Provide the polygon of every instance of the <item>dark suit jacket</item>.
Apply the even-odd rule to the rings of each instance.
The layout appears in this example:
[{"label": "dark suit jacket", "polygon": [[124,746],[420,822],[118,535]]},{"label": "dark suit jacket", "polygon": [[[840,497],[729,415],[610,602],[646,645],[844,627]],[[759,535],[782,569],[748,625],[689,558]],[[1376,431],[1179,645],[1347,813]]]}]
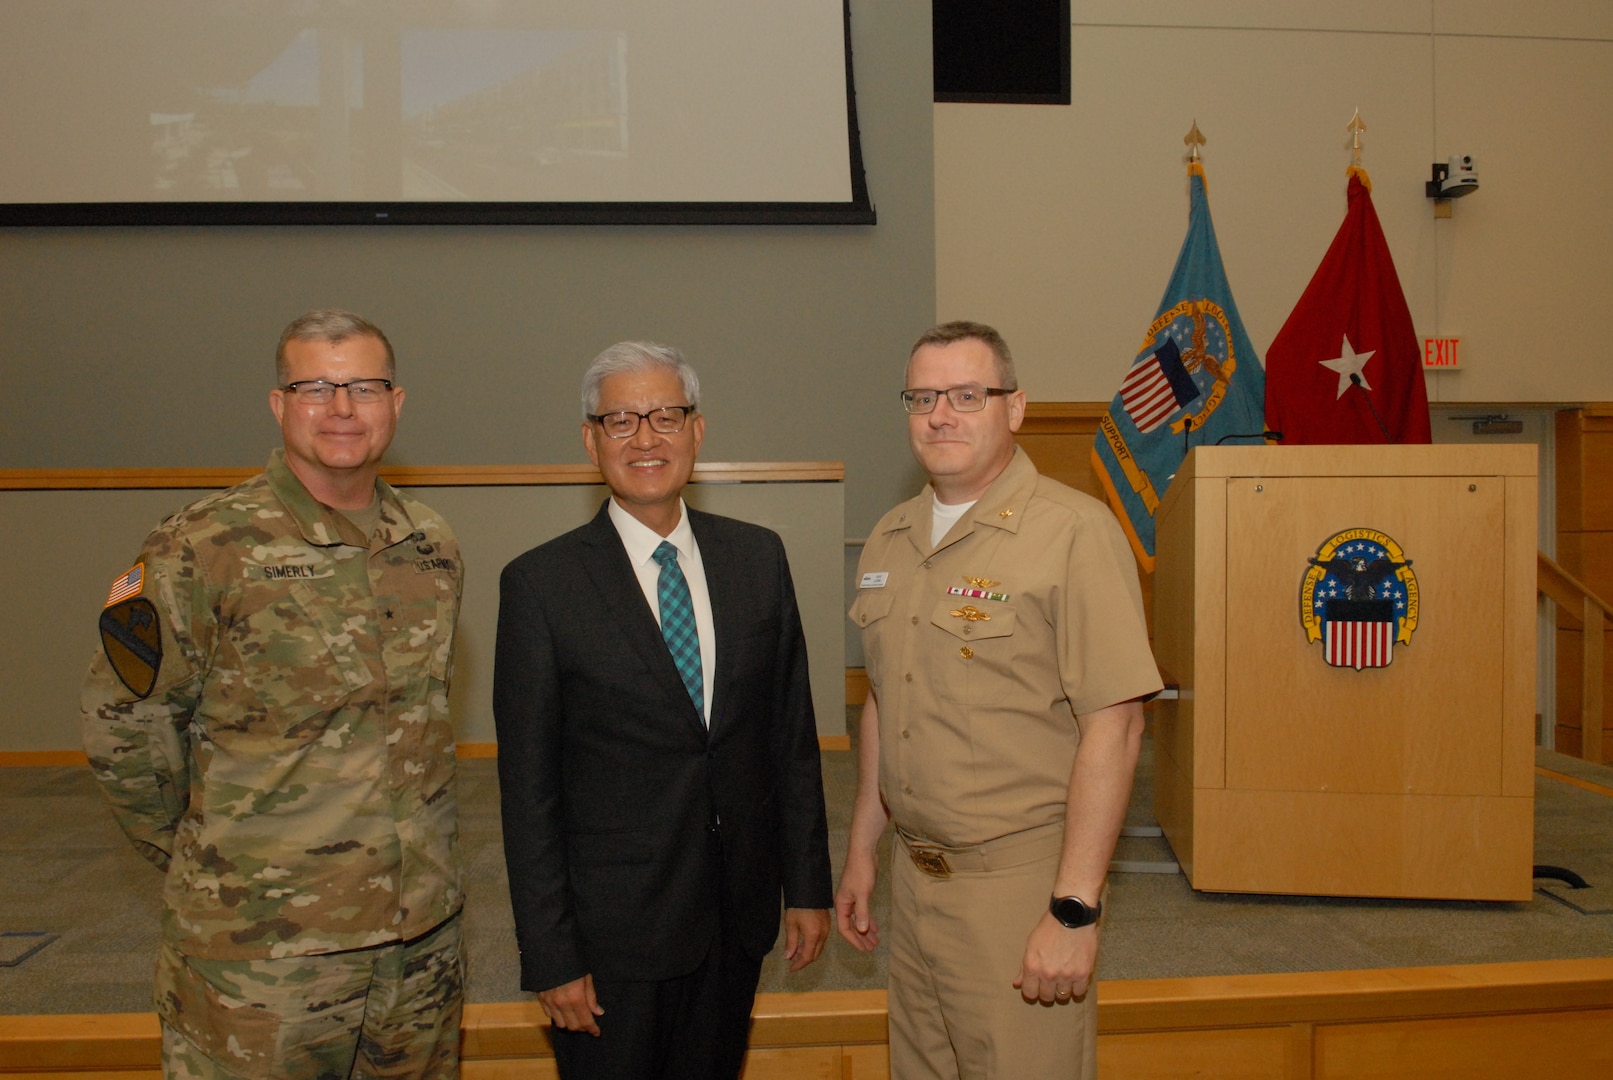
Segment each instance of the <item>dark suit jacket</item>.
[{"label": "dark suit jacket", "polygon": [[701,963],[718,928],[757,959],[776,941],[782,905],[825,909],[833,903],[819,757],[804,641],[785,553],[777,534],[758,526],[689,510],[709,587],[717,642],[709,735],[685,690],[605,505],[590,523],[525,553],[503,570],[494,678],[505,852],[525,990],[548,989],[593,972],[596,978],[654,980],[685,975]]}]

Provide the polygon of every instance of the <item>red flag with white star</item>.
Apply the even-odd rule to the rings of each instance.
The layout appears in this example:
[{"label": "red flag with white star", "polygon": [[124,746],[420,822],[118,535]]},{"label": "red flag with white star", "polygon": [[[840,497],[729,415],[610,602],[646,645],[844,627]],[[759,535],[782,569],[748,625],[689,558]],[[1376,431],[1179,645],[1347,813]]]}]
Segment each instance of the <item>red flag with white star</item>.
[{"label": "red flag with white star", "polygon": [[1370,183],[1363,169],[1350,169],[1347,214],[1325,257],[1266,354],[1266,427],[1284,433],[1284,444],[1430,443],[1430,422],[1419,344],[1382,229],[1371,200]]}]

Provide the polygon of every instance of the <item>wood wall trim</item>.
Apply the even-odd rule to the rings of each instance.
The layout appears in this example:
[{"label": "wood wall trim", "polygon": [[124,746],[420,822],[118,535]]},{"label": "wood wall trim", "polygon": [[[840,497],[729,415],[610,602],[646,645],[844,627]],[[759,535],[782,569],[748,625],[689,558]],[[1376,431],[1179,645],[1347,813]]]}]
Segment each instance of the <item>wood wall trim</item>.
[{"label": "wood wall trim", "polygon": [[1107,402],[1032,402],[1027,404],[1025,416],[1018,435],[1091,435],[1109,407]]},{"label": "wood wall trim", "polygon": [[41,767],[64,766],[87,766],[88,762],[85,752],[77,750],[37,750],[35,751],[0,751],[0,767]]},{"label": "wood wall trim", "polygon": [[[228,487],[259,474],[263,468],[212,467],[206,468],[56,469],[0,469],[0,490],[70,490],[207,489]],[[415,487],[600,485],[603,481],[593,465],[563,464],[547,465],[385,466],[380,474],[394,486]],[[757,483],[844,482],[844,462],[822,461],[818,462],[724,462],[696,463],[693,478],[694,483]]]},{"label": "wood wall trim", "polygon": [[1028,402],[1026,408],[1026,417],[1042,419],[1058,418],[1095,420],[1101,418],[1108,410],[1110,402]]},{"label": "wood wall trim", "polygon": [[[39,751],[0,751],[0,768],[20,767],[88,766],[87,753],[77,750],[43,750]],[[456,743],[456,757],[460,760],[497,758],[497,742]],[[850,735],[819,735],[818,740],[820,751],[845,751],[851,749]]]}]

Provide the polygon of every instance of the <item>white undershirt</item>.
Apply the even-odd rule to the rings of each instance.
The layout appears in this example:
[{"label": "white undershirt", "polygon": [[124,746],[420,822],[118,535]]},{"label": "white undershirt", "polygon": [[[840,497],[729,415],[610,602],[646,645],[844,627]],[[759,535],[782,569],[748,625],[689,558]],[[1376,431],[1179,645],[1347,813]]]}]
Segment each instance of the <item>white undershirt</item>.
[{"label": "white undershirt", "polygon": [[695,616],[700,648],[704,697],[702,715],[708,725],[714,691],[715,675],[715,632],[709,590],[701,556],[689,523],[687,508],[680,499],[678,525],[664,538],[636,519],[612,498],[609,503],[610,518],[620,537],[650,609],[660,625],[658,586],[661,567],[651,556],[663,540],[671,542],[678,552],[678,563],[688,585]]},{"label": "white undershirt", "polygon": [[978,500],[957,504],[945,504],[940,501],[938,496],[933,496],[932,525],[930,544],[932,548],[939,544],[952,527],[973,507]]}]

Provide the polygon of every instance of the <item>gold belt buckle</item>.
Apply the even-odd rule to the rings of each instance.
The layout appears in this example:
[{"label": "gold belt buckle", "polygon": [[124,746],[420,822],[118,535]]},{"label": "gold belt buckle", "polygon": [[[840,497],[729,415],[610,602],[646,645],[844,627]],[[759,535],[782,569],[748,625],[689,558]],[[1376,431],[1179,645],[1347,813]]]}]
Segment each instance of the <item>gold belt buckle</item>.
[{"label": "gold belt buckle", "polygon": [[910,847],[909,852],[912,859],[917,868],[928,875],[939,878],[945,878],[951,876],[951,869],[943,853],[937,850],[914,847]]}]

